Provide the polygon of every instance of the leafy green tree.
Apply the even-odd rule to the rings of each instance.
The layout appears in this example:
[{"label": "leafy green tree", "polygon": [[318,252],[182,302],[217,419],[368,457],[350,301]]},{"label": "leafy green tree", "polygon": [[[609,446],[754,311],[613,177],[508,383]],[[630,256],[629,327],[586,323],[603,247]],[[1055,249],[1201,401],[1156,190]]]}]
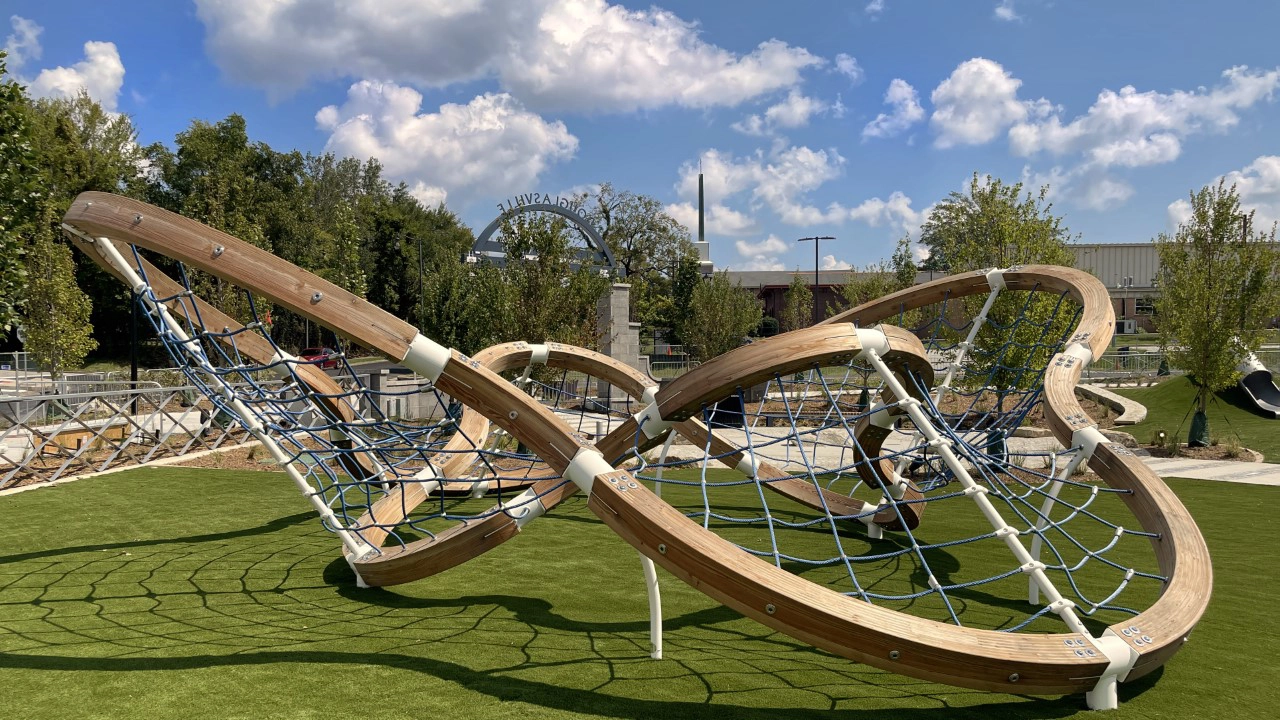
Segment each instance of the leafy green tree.
[{"label": "leafy green tree", "polygon": [[17,317],[25,286],[24,235],[31,232],[43,193],[39,185],[27,111],[28,101],[23,87],[7,77],[6,54],[0,50],[0,326],[8,333]]},{"label": "leafy green tree", "polygon": [[[253,245],[272,250],[262,223],[262,214],[257,195],[259,188],[254,172],[264,148],[255,148],[250,143],[244,118],[236,113],[214,124],[195,119],[188,129],[178,134],[174,152],[160,146],[149,147],[149,162],[157,179],[149,188],[149,199],[156,204],[225,232]],[[250,321],[252,312],[243,293],[220,278],[191,270],[192,290],[215,306],[242,322]],[[270,307],[265,299],[254,299],[260,311]]]},{"label": "leafy green tree", "polygon": [[1253,212],[1243,213],[1236,188],[1221,181],[1190,194],[1191,214],[1172,236],[1163,233],[1155,239],[1160,259],[1159,282],[1162,292],[1155,302],[1162,348],[1174,365],[1186,369],[1196,387],[1196,417],[1192,424],[1191,444],[1206,443],[1208,435],[1207,406],[1214,392],[1227,388],[1239,379],[1237,367],[1247,354],[1256,350],[1264,340],[1263,327],[1280,312],[1280,254],[1274,246],[1276,227],[1264,232],[1250,230]]},{"label": "leafy green tree", "polygon": [[606,182],[593,191],[580,196],[586,220],[598,230],[614,256],[617,276],[630,285],[630,318],[641,323],[642,332],[674,328],[684,313],[674,299],[675,276],[686,262],[692,259],[695,263],[697,256],[686,229],[666,212],[662,203],[655,198],[617,189]]},{"label": "leafy green tree", "polygon": [[[929,267],[955,273],[987,268],[1036,263],[1071,266],[1074,258],[1067,244],[1074,239],[1048,201],[1048,185],[1034,194],[1023,191],[1022,183],[1007,184],[989,175],[981,179],[975,172],[966,193],[953,193],[933,208],[922,230],[922,243],[930,249]],[[966,378],[1000,388],[1023,387],[1038,381],[1038,374],[1025,372],[1025,368],[1044,367],[1054,343],[1068,332],[1073,319],[1058,310],[1058,299],[1044,294],[1028,299],[1026,292],[1001,292],[975,339],[975,348],[966,361]],[[964,300],[972,317],[985,298],[973,297]]]},{"label": "leafy green tree", "polygon": [[596,266],[584,265],[575,269],[576,253],[566,221],[558,216],[520,215],[507,221],[501,230],[507,256],[507,265],[502,274],[511,294],[512,323],[513,333],[503,340],[554,341],[589,347],[595,347],[598,341],[596,324],[597,302],[609,289],[610,282]]},{"label": "leafy green tree", "polygon": [[682,343],[693,344],[684,337],[684,329],[688,325],[691,312],[693,292],[703,283],[699,261],[696,256],[689,256],[681,259],[677,264],[669,284],[671,301],[668,315],[655,321],[653,327],[672,328],[674,339]]},{"label": "leafy green tree", "polygon": [[97,346],[89,323],[91,304],[87,295],[76,285],[72,250],[53,229],[61,216],[54,214],[52,203],[46,203],[43,216],[37,226],[26,255],[27,279],[26,303],[23,309],[26,317],[24,347],[31,354],[38,365],[57,377],[66,369],[81,366],[87,354]]},{"label": "leafy green tree", "polygon": [[692,293],[690,304],[690,315],[681,332],[683,341],[695,347],[700,361],[706,361],[739,346],[747,336],[759,326],[763,313],[763,304],[753,293],[730,281],[727,271],[722,271],[696,286]]},{"label": "leafy green tree", "polygon": [[609,182],[602,184],[596,192],[587,194],[583,199],[587,219],[601,234],[613,254],[622,279],[626,281],[637,275],[663,275],[669,277],[682,259],[697,256],[685,227],[665,212],[663,204],[653,197],[615,189]]},{"label": "leafy green tree", "polygon": [[922,229],[921,242],[931,251],[926,269],[946,269],[953,273],[977,269],[1035,263],[1070,265],[1074,260],[1067,246],[1073,239],[1061,219],[1052,213],[1052,204],[1047,201],[1048,186],[1044,186],[1034,195],[1024,192],[1021,182],[1010,185],[989,175],[981,179],[976,172],[971,179],[967,193],[953,192],[933,208]]},{"label": "leafy green tree", "polygon": [[[912,256],[910,237],[903,237],[897,243],[894,254],[888,262],[881,260],[870,264],[861,270],[850,273],[847,283],[840,287],[839,307],[828,307],[828,316],[912,286],[916,281],[917,269]],[[911,327],[915,323],[898,319],[893,322]]]},{"label": "leafy green tree", "polygon": [[[128,116],[109,112],[82,91],[73,98],[41,99],[32,104],[29,115],[40,182],[47,191],[49,227],[40,230],[58,237],[56,223],[79,193],[90,190],[110,192],[140,197],[145,193],[147,180],[141,168],[145,152],[136,144],[137,132]],[[130,295],[122,284],[81,253],[73,253],[75,272],[54,280],[45,276],[42,281],[61,285],[62,303],[72,315],[82,306],[92,307],[83,329],[93,334],[93,344],[112,353],[122,353],[128,342],[128,324],[119,320],[132,309]],[[76,348],[84,344],[77,331],[64,336],[67,347],[59,351],[43,351],[45,355],[71,358],[84,357]],[[70,296],[83,292],[85,297],[73,300]]]},{"label": "leafy green tree", "polygon": [[335,213],[333,233],[325,244],[325,253],[321,275],[331,282],[363,298],[367,291],[367,283],[365,273],[360,261],[361,237],[360,229],[356,221],[354,210],[345,203],[340,203]]},{"label": "leafy green tree", "polygon": [[107,112],[82,90],[75,98],[38,99],[32,109],[32,129],[42,177],[48,193],[63,211],[80,192],[94,190],[140,197],[145,190],[146,178],[141,170],[146,151],[137,144],[137,131],[128,115]]},{"label": "leafy green tree", "polygon": [[813,317],[814,294],[811,286],[807,284],[801,275],[795,274],[787,290],[784,294],[780,325],[784,332],[800,329],[812,325]]}]

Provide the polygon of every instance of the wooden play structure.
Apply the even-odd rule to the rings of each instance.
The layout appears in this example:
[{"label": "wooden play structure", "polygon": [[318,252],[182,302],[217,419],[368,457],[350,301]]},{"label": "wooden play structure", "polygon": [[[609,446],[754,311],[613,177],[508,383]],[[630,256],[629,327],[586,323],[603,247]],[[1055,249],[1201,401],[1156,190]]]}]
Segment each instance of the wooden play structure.
[{"label": "wooden play structure", "polygon": [[[660,388],[643,373],[596,352],[557,344],[505,343],[468,357],[342,289],[231,236],[139,201],[93,192],[80,195],[63,224],[74,244],[134,290],[168,351],[212,401],[261,441],[342,543],[344,555],[363,585],[411,582],[465,562],[514,538],[526,525],[574,495],[644,557],[655,647],[661,639],[655,563],[725,605],[804,643],[893,672],[970,688],[1026,694],[1086,693],[1091,708],[1116,707],[1116,684],[1160,668],[1186,641],[1208,603],[1213,575],[1205,542],[1185,506],[1137,457],[1106,439],[1076,401],[1073,389],[1086,365],[1108,346],[1115,323],[1107,290],[1086,272],[1054,266],[1028,266],[958,274],[871,301],[815,326],[741,346]],[[194,272],[208,273],[271,302],[329,329],[340,343],[355,342],[413,370],[438,395],[441,407],[461,402],[462,414],[411,423],[384,415],[370,388],[348,385],[276,346],[257,317],[235,320],[198,298],[187,280]],[[1041,413],[1061,449],[1013,452],[1008,439],[1033,409]],[[152,264],[162,257],[183,267],[171,277]],[[715,411],[730,398],[736,414]],[[771,428],[764,417],[790,419]]]}]

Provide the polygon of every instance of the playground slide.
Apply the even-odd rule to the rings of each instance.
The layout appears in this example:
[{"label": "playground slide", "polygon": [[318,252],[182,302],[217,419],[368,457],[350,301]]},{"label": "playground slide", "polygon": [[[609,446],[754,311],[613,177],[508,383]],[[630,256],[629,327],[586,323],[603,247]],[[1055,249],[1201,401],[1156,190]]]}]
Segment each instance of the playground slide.
[{"label": "playground slide", "polygon": [[1238,368],[1244,375],[1239,382],[1240,386],[1259,409],[1275,418],[1280,418],[1280,389],[1275,385],[1271,372],[1251,353],[1245,359]]}]

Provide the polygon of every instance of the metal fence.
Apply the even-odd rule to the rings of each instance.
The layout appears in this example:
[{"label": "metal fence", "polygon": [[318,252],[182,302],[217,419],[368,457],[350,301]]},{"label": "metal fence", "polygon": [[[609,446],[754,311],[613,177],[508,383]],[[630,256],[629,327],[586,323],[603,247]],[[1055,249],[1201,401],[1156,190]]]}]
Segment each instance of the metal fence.
[{"label": "metal fence", "polygon": [[[1124,352],[1118,351],[1110,351],[1097,358],[1086,368],[1084,375],[1085,380],[1114,378],[1121,379],[1154,376],[1160,371],[1161,363],[1166,360],[1166,354],[1158,351]],[[1263,349],[1255,353],[1258,360],[1274,373],[1280,370],[1280,349]],[[1178,373],[1184,371],[1173,363],[1167,363],[1169,372]]]},{"label": "metal fence", "polygon": [[210,401],[193,386],[130,388],[117,382],[115,387],[94,387],[91,392],[76,392],[74,380],[64,386],[72,392],[0,393],[0,489],[127,465],[135,465],[166,457],[174,457],[198,450],[211,450],[251,439],[246,432],[221,413],[215,411]]}]

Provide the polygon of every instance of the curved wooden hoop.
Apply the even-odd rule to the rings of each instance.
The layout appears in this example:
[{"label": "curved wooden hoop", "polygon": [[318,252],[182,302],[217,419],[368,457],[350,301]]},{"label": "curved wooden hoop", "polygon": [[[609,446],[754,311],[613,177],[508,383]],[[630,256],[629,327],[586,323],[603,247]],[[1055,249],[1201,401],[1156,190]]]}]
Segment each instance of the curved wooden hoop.
[{"label": "curved wooden hoop", "polygon": [[[807,581],[749,555],[697,525],[621,471],[591,472],[589,507],[613,529],[656,562],[723,603],[775,629],[822,648],[884,669],[961,686],[1020,693],[1053,694],[1090,690],[1107,672],[1111,661],[1104,656],[1077,655],[1073,649],[1094,641],[1077,633],[1024,636],[954,626],[910,616],[853,599]],[[148,205],[100,193],[84,193],[68,211],[65,221],[94,236],[108,236],[153,249],[267,295],[305,316],[358,338],[390,357],[403,360],[418,334],[413,328],[332,285],[225,234]],[[1157,602],[1130,622],[1110,628],[1137,660],[1128,678],[1137,677],[1161,665],[1179,648],[1206,608],[1212,575],[1207,548],[1191,516],[1159,478],[1128,452],[1103,442],[1092,455],[1095,469],[1110,486],[1128,490],[1125,500],[1146,531],[1157,533],[1152,542],[1167,585]],[[561,475],[579,453],[596,449],[532,399],[514,391],[496,375],[454,350],[436,385],[484,414],[521,439]],[[775,372],[789,372],[812,364],[812,357],[798,363],[785,343],[761,343],[728,353],[702,373],[712,389],[678,381],[659,394],[656,405],[663,420],[685,420],[726,385],[750,387]],[[1084,316],[1070,346],[1096,355],[1109,344],[1113,316],[1106,290],[1093,277],[1072,269],[1037,266],[1004,272],[1006,286],[1019,290],[1067,291],[1085,306]],[[944,279],[861,306],[806,335],[778,336],[829,349],[828,360],[862,350],[849,319],[871,322],[879,314],[931,304],[947,297],[987,290],[984,274]],[[1047,415],[1058,439],[1073,445],[1076,432],[1093,426],[1075,402],[1073,388],[1085,365],[1076,352],[1057,354],[1045,377]],[[641,429],[633,418],[609,437],[630,426],[629,440]],[[1129,626],[1141,627],[1142,637],[1120,632]],[[738,360],[762,363],[744,371]],[[616,444],[606,456],[617,457],[622,448]],[[840,344],[836,353],[823,343]]]}]

